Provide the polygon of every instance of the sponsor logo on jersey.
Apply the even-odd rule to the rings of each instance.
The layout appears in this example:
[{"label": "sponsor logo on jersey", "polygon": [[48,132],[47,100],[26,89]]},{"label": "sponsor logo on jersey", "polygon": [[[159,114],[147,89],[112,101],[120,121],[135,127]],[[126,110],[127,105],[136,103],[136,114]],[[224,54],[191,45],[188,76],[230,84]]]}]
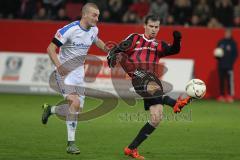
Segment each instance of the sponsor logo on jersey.
[{"label": "sponsor logo on jersey", "polygon": [[148,47],[141,47],[133,49],[136,51],[143,50],[147,50],[148,49],[152,51],[156,51],[156,48]]},{"label": "sponsor logo on jersey", "polygon": [[77,47],[78,48],[83,49],[87,49],[92,45],[81,43],[79,43],[73,42],[73,45]]}]

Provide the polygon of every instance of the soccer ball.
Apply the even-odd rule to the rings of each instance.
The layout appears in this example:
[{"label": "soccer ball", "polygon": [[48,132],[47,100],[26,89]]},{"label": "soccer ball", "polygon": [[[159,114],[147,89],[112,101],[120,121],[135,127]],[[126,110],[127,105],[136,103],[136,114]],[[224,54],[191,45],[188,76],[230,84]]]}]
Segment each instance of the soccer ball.
[{"label": "soccer ball", "polygon": [[206,92],[206,86],[204,82],[202,80],[198,79],[193,79],[189,81],[186,86],[186,92],[188,96],[199,99],[203,98]]},{"label": "soccer ball", "polygon": [[214,51],[214,56],[220,58],[224,56],[224,52],[222,48],[215,48]]}]

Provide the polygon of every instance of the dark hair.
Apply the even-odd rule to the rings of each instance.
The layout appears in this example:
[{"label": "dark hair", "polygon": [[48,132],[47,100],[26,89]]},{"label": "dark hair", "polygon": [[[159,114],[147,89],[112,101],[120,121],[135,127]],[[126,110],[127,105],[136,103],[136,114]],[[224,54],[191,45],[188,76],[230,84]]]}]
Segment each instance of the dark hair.
[{"label": "dark hair", "polygon": [[147,15],[145,18],[144,23],[147,24],[149,20],[155,21],[159,21],[160,23],[160,17],[156,15]]}]

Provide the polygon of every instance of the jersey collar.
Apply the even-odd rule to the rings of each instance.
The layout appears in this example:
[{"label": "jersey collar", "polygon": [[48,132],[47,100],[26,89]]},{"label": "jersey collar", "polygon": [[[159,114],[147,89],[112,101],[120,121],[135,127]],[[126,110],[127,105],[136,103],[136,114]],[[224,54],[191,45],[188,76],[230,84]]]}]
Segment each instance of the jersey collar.
[{"label": "jersey collar", "polygon": [[143,38],[148,42],[152,42],[156,40],[155,39],[151,39],[145,38],[147,37],[143,34],[142,33]]},{"label": "jersey collar", "polygon": [[80,23],[80,22],[79,20],[79,25],[80,29],[86,32],[90,31],[90,28],[88,29],[83,28]]}]

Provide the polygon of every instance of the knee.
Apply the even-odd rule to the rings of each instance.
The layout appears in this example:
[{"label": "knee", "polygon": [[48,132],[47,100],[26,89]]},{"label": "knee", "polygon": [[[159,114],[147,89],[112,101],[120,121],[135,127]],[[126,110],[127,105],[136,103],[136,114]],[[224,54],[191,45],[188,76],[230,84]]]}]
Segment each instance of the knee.
[{"label": "knee", "polygon": [[74,98],[73,102],[72,100],[72,105],[75,109],[77,112],[80,108],[80,102],[79,98]]},{"label": "knee", "polygon": [[152,120],[150,121],[152,126],[154,127],[158,127],[158,126],[160,122],[160,120]]},{"label": "knee", "polygon": [[157,127],[160,123],[162,119],[162,116],[160,115],[152,115],[150,121],[150,122],[152,126]]},{"label": "knee", "polygon": [[75,111],[79,111],[80,109],[80,102],[79,97],[74,95],[74,97],[73,95],[70,99],[70,107],[73,107]]}]

